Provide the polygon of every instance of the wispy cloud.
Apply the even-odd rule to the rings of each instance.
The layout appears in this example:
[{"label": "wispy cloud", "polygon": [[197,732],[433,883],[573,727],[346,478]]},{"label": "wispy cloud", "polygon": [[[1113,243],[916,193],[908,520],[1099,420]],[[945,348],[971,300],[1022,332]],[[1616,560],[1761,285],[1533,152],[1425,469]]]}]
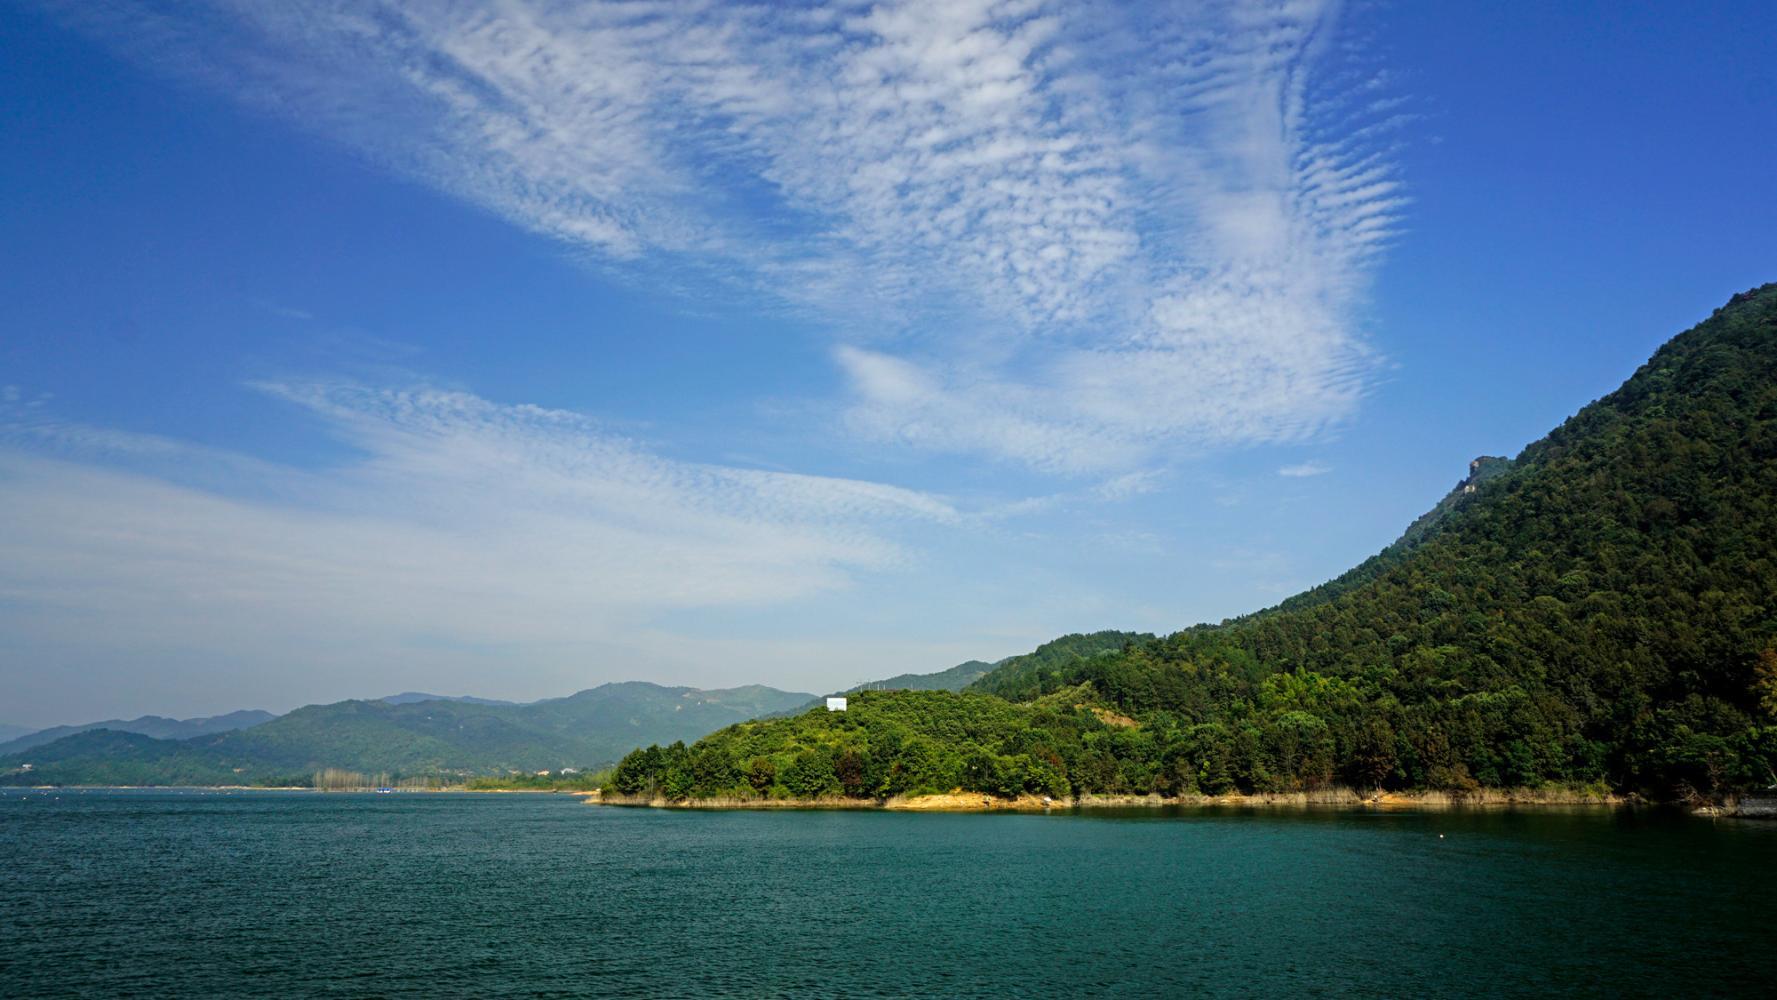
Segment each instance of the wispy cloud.
[{"label": "wispy cloud", "polygon": [[[664,459],[576,414],[489,401],[465,393],[425,387],[390,389],[327,381],[278,381],[257,387],[310,413],[359,457],[319,469],[293,468],[160,438],[59,423],[14,401],[0,432],[0,605],[14,635],[52,631],[65,651],[103,642],[146,648],[265,650],[285,641],[384,648],[418,634],[457,644],[619,642],[644,633],[661,615],[684,609],[780,604],[847,588],[859,575],[897,571],[913,560],[898,538],[910,529],[956,524],[961,516],[944,498],[869,482],[695,464]],[[227,476],[207,475],[217,464],[228,464]]]},{"label": "wispy cloud", "polygon": [[1301,463],[1284,466],[1278,469],[1277,475],[1290,478],[1303,478],[1323,475],[1331,471],[1331,467],[1323,462],[1316,460],[1310,460]]},{"label": "wispy cloud", "polygon": [[871,438],[939,451],[982,453],[1064,475],[1122,470],[1188,450],[1306,439],[1354,411],[1375,362],[1357,323],[1372,266],[1395,232],[1404,197],[1387,152],[1399,100],[1342,55],[1334,0],[1196,4],[1182,9],[1017,0],[756,5],[708,3],[433,3],[213,0],[195,13],[169,14],[137,5],[67,6],[64,15],[160,68],[197,78],[365,151],[381,163],[557,239],[635,280],[719,286],[821,316],[835,332],[849,428]]}]

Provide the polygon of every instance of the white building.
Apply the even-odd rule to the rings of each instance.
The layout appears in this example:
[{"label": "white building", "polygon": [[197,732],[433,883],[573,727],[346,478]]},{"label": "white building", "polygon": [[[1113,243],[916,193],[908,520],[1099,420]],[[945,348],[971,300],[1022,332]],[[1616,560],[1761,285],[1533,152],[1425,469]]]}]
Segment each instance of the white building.
[{"label": "white building", "polygon": [[842,712],[847,710],[847,699],[844,697],[829,697],[825,699],[826,703],[826,707],[829,712]]}]

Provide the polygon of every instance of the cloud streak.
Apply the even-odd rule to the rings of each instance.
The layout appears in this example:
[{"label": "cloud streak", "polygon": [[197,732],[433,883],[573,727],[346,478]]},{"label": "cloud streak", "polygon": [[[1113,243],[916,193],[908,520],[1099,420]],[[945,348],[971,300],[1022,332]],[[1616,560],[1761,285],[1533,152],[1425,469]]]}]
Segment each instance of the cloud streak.
[{"label": "cloud streak", "polygon": [[1200,4],[1181,9],[1018,0],[757,5],[705,3],[262,3],[216,0],[177,16],[134,4],[61,6],[62,16],[159,68],[207,83],[363,151],[386,166],[560,241],[613,272],[807,312],[831,326],[851,431],[918,449],[986,455],[1065,476],[1120,471],[1203,449],[1305,440],[1354,412],[1376,363],[1357,322],[1372,267],[1397,230],[1405,198],[1387,152],[1399,102],[1336,43],[1339,9],[1331,0]]},{"label": "cloud streak", "polygon": [[[626,642],[677,610],[778,605],[845,589],[859,576],[907,569],[914,560],[896,537],[911,529],[958,524],[961,515],[943,498],[868,482],[713,466],[666,460],[576,414],[488,401],[469,394],[427,387],[381,388],[331,381],[278,381],[257,387],[315,417],[358,457],[317,470],[298,469],[164,439],[59,423],[14,403],[0,431],[0,607],[14,636],[54,634],[65,650],[109,642],[127,648],[262,651],[290,642],[385,649],[417,635],[449,645]],[[227,491],[206,484],[208,469],[226,465]]]}]

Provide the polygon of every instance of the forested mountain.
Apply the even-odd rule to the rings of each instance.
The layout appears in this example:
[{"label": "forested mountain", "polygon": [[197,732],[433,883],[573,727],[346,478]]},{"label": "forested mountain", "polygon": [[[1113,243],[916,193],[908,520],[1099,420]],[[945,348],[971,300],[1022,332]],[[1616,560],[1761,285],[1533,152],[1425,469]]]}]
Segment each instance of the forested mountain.
[{"label": "forested mountain", "polygon": [[1480,486],[1512,468],[1512,459],[1494,456],[1481,456],[1470,462],[1468,475],[1430,510],[1413,521],[1398,539],[1374,556],[1336,578],[1287,599],[1271,610],[1296,610],[1327,601],[1374,579],[1385,570],[1401,561],[1451,515],[1480,490]]},{"label": "forested mountain", "polygon": [[0,755],[12,754],[47,744],[74,734],[102,729],[117,732],[138,734],[159,739],[183,739],[210,734],[251,728],[277,718],[272,713],[256,710],[240,710],[216,716],[180,720],[151,715],[129,720],[108,720],[79,725],[54,727],[27,733],[0,745]]},{"label": "forested mountain", "polygon": [[0,784],[179,785],[211,785],[239,783],[245,779],[225,759],[185,740],[159,739],[136,733],[99,729],[78,732],[23,752],[0,757]]},{"label": "forested mountain", "polygon": [[639,744],[691,739],[735,722],[806,703],[811,696],[758,686],[706,691],[632,682],[603,685],[568,697],[518,705],[459,700],[405,702],[351,701],[304,707],[257,727],[182,740],[122,739],[123,734],[105,730],[83,733],[0,757],[0,780],[35,783],[114,783],[127,772],[130,783],[185,783],[204,773],[234,781],[295,779],[321,768],[402,774],[484,774],[607,765]]},{"label": "forested mountain", "polygon": [[1509,463],[1484,460],[1455,491],[1378,556],[1329,584],[1248,617],[1130,644],[1111,654],[1002,666],[974,683],[971,694],[865,692],[844,716],[821,713],[731,728],[688,748],[656,748],[630,756],[616,774],[617,791],[660,789],[673,794],[878,795],[924,790],[1169,793],[1308,789],[1339,783],[1368,788],[1584,785],[1673,799],[1777,782],[1777,314],[1777,284],[1745,293],[1663,347],[1618,390],[1586,407]]},{"label": "forested mountain", "polygon": [[1032,652],[1000,661],[994,669],[970,685],[970,689],[1017,701],[1027,700],[1052,687],[1064,670],[1079,662],[1122,652],[1131,644],[1154,639],[1151,634],[1114,631],[1103,631],[1089,634],[1070,634],[1044,644]]}]

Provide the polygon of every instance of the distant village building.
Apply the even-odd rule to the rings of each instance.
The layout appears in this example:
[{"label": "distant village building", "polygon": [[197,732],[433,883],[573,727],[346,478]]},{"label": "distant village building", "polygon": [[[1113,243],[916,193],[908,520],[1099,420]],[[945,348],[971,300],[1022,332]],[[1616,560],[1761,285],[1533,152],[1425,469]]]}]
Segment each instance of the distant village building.
[{"label": "distant village building", "polygon": [[843,697],[829,697],[825,699],[828,712],[843,712],[847,710],[847,698]]}]

